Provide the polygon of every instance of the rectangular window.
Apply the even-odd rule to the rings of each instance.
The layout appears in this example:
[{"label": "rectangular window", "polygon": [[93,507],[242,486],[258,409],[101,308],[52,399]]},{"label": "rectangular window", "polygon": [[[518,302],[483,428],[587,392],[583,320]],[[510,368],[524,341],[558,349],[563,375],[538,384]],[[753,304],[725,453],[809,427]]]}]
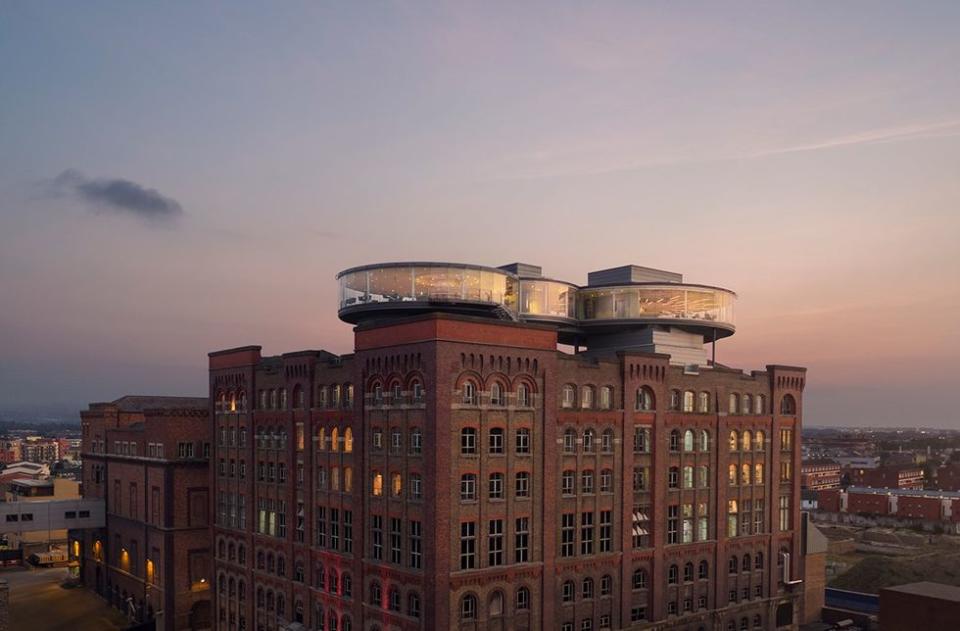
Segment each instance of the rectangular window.
[{"label": "rectangular window", "polygon": [[460,569],[472,569],[476,567],[476,522],[461,522],[460,529],[461,538],[460,543],[460,561],[459,565]]},{"label": "rectangular window", "polygon": [[764,499],[757,499],[754,503],[754,533],[757,534],[764,532]]},{"label": "rectangular window", "polygon": [[779,530],[786,531],[791,529],[791,519],[790,496],[784,495],[779,497]]},{"label": "rectangular window", "polygon": [[561,557],[572,557],[574,554],[575,538],[575,513],[564,513],[561,517]]},{"label": "rectangular window", "polygon": [[383,560],[383,516],[374,515],[372,518],[372,558],[376,560]]},{"label": "rectangular window", "polygon": [[277,503],[275,536],[282,538],[286,538],[286,502],[283,500],[278,500]]},{"label": "rectangular window", "polygon": [[612,492],[613,488],[613,481],[612,470],[606,469],[601,472],[600,479],[600,488],[601,492],[606,493]]},{"label": "rectangular window", "polygon": [[409,525],[410,529],[409,535],[410,537],[410,567],[418,569],[422,567],[422,522],[418,521],[411,521]]},{"label": "rectangular window", "polygon": [[401,551],[401,520],[398,518],[391,518],[390,523],[390,531],[391,563],[400,564],[402,563]]},{"label": "rectangular window", "polygon": [[632,517],[632,544],[634,549],[637,549],[649,547],[649,527],[651,508],[650,506],[634,506]]},{"label": "rectangular window", "polygon": [[339,549],[340,540],[339,531],[339,509],[330,508],[330,549],[335,550]]},{"label": "rectangular window", "polygon": [[504,544],[503,537],[504,533],[503,520],[498,519],[488,521],[488,566],[501,566],[504,562]]},{"label": "rectangular window", "polygon": [[728,501],[727,535],[729,537],[733,537],[737,536],[738,510],[738,502],[734,498]]},{"label": "rectangular window", "polygon": [[675,505],[668,506],[667,531],[667,544],[674,544],[678,542],[678,522],[679,506]]},{"label": "rectangular window", "polygon": [[352,533],[352,511],[344,510],[343,513],[343,551],[347,553],[351,553],[353,540]]},{"label": "rectangular window", "polygon": [[689,503],[682,504],[682,520],[681,539],[683,543],[689,543],[693,542],[693,522],[693,505]]},{"label": "rectangular window", "polygon": [[327,527],[326,512],[326,508],[321,506],[315,507],[316,514],[315,545],[320,548],[326,548],[326,533]]},{"label": "rectangular window", "polygon": [[516,518],[515,525],[515,563],[524,563],[529,561],[529,517]]},{"label": "rectangular window", "polygon": [[590,555],[594,553],[594,513],[590,512],[585,512],[581,514],[581,525],[580,542],[581,548],[580,553],[583,555]]},{"label": "rectangular window", "polygon": [[612,512],[608,510],[600,511],[600,538],[599,551],[602,553],[612,551]]},{"label": "rectangular window", "polygon": [[648,467],[635,467],[633,470],[633,488],[634,492],[640,492],[648,489],[649,471]]}]

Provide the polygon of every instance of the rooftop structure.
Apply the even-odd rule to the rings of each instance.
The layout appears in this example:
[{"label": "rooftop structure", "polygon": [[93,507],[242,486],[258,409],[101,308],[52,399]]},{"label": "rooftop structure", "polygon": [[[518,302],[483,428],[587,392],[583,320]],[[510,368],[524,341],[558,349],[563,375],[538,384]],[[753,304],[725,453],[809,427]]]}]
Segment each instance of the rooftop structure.
[{"label": "rooftop structure", "polygon": [[391,321],[399,317],[438,311],[513,321],[548,324],[556,328],[559,342],[572,345],[592,356],[608,355],[625,350],[668,353],[674,365],[708,365],[704,345],[735,333],[734,306],[736,294],[728,289],[684,282],[681,274],[632,265],[590,272],[585,286],[543,277],[541,267],[520,262],[498,267],[442,262],[389,262],[350,268],[339,273],[339,318],[354,324]]}]

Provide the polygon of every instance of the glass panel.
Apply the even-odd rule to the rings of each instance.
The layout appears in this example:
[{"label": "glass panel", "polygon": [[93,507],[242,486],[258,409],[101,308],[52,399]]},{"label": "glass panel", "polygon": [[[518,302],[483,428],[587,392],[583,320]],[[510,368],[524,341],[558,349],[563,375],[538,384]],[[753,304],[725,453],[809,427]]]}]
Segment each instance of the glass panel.
[{"label": "glass panel", "polygon": [[733,295],[727,291],[702,288],[634,286],[596,289],[584,288],[579,291],[579,318],[585,320],[634,319],[658,319],[663,318],[712,321],[734,324]]}]

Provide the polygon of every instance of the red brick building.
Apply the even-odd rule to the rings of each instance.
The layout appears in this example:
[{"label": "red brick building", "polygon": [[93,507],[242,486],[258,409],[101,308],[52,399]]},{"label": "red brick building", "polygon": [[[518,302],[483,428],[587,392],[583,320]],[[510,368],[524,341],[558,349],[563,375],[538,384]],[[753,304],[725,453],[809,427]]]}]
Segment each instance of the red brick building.
[{"label": "red brick building", "polygon": [[953,462],[948,464],[944,465],[937,469],[936,474],[936,488],[940,490],[949,491],[960,491],[960,462]]},{"label": "red brick building", "polygon": [[84,583],[136,620],[157,619],[157,630],[202,629],[211,627],[210,604],[210,534],[209,453],[212,435],[207,398],[126,396],[111,403],[94,403],[81,413],[83,444],[83,498],[102,498],[106,506],[106,526],[102,529],[81,531],[81,572]]},{"label": "red brick building", "polygon": [[874,468],[851,468],[850,473],[850,484],[856,486],[879,488],[904,489],[924,489],[924,472],[922,466],[912,465],[891,465]]},{"label": "red brick building", "polygon": [[880,612],[879,617],[880,631],[914,631],[918,629],[955,629],[960,618],[960,587],[930,582],[918,582],[880,590]]},{"label": "red brick building", "polygon": [[[366,268],[341,276],[341,318],[358,323],[352,356],[309,350],[264,358],[258,345],[210,353],[210,382],[215,440],[215,613],[218,629],[269,631],[296,621],[311,629],[549,629],[582,631],[633,628],[684,629],[797,628],[801,618],[803,565],[799,520],[800,428],[805,369],[774,365],[748,374],[708,362],[692,339],[726,315],[684,293],[682,314],[645,316],[690,288],[676,281],[638,282],[644,268],[632,268],[632,281],[597,282],[584,288],[526,276],[530,265],[502,269],[470,267],[452,283],[438,264],[387,265],[384,273]],[[593,323],[591,317],[628,318],[634,338],[612,325]],[[587,347],[575,356],[558,351],[558,341]],[[612,291],[642,303],[605,304]],[[654,351],[674,347],[678,356]],[[654,327],[644,318],[664,319]]]},{"label": "red brick building", "polygon": [[801,485],[802,489],[816,490],[836,488],[840,488],[841,474],[841,467],[839,463],[831,460],[812,460],[802,462],[801,475]]}]

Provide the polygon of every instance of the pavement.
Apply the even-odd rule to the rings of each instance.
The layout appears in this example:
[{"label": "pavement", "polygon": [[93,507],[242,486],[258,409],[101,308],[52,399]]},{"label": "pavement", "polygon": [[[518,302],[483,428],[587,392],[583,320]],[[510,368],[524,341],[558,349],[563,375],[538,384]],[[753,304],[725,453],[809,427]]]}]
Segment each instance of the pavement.
[{"label": "pavement", "polygon": [[0,578],[7,580],[9,586],[10,608],[10,629],[36,631],[118,631],[126,627],[128,623],[123,615],[92,592],[82,587],[67,589],[60,586],[67,577],[67,570],[62,568],[0,569]]}]

